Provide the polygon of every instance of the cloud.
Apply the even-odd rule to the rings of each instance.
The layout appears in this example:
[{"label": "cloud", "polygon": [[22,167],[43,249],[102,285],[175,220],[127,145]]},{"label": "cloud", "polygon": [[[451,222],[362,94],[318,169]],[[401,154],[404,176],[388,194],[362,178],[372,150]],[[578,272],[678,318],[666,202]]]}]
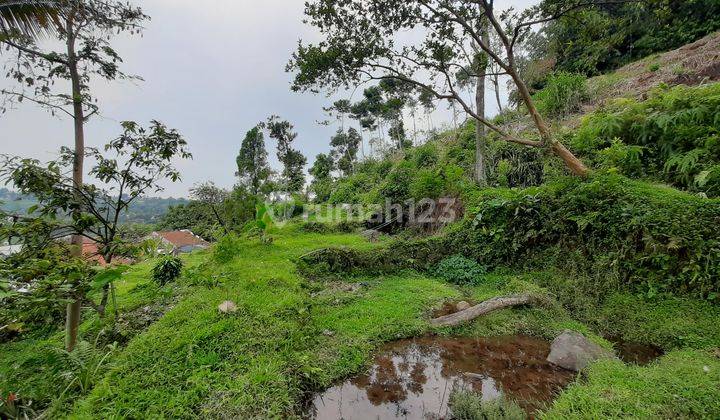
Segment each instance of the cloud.
[{"label": "cloud", "polygon": [[[166,195],[184,196],[194,183],[210,180],[228,188],[234,183],[235,159],[245,132],[272,114],[276,114],[292,122],[299,133],[296,145],[312,162],[316,154],[327,151],[329,139],[337,127],[319,126],[316,121],[325,119],[322,109],[330,101],[321,95],[299,94],[289,91],[291,77],[283,70],[300,37],[311,42],[319,37],[314,31],[302,23],[304,2],[300,0],[213,0],[201,2],[194,0],[142,0],[142,8],[152,17],[142,38],[123,35],[113,42],[124,59],[123,71],[141,76],[146,80],[137,84],[126,82],[94,82],[93,89],[101,104],[103,116],[90,121],[87,126],[87,143],[91,146],[100,146],[118,134],[120,121],[131,120],[145,123],[154,118],[179,130],[188,140],[195,160],[182,164],[183,183],[167,185]],[[28,103],[0,117],[0,152],[46,159],[51,158],[60,146],[72,144],[72,122],[68,119],[56,119]],[[516,0],[509,2],[495,1],[500,9],[509,4],[525,6],[529,1]],[[272,164],[276,165],[274,145],[267,142]],[[0,79],[0,88],[10,86],[12,82]]]}]

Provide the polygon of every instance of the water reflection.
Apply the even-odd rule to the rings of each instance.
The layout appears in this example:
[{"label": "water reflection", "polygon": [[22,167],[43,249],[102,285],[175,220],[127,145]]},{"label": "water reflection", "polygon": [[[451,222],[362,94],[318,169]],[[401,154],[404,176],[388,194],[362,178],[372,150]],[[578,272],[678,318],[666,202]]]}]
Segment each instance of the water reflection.
[{"label": "water reflection", "polygon": [[471,388],[487,400],[506,394],[515,399],[529,412],[534,411],[539,405],[552,399],[555,394],[573,378],[573,373],[552,366],[545,360],[549,351],[549,343],[543,340],[524,336],[474,339],[429,337],[392,343],[380,351],[368,373],[357,376],[315,397],[310,415],[317,419],[344,419],[393,418],[432,419],[445,418],[448,413],[447,403],[452,390],[457,387]]}]

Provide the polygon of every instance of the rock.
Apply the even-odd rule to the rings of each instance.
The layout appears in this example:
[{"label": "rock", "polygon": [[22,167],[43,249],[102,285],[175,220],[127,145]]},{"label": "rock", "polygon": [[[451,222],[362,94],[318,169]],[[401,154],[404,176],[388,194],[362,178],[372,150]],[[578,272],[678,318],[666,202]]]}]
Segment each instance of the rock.
[{"label": "rock", "polygon": [[459,311],[465,310],[471,306],[468,302],[464,301],[461,301],[456,304],[456,309]]},{"label": "rock", "polygon": [[590,341],[581,334],[570,330],[566,330],[552,342],[551,351],[547,359],[548,362],[563,368],[575,371],[579,371],[583,369],[590,363],[599,359],[612,359],[617,357],[611,352]]},{"label": "rock", "polygon": [[361,234],[364,238],[371,242],[376,242],[379,240],[381,233],[378,231],[373,229],[364,230]]},{"label": "rock", "polygon": [[332,337],[336,334],[333,331],[329,330],[325,329],[327,330],[323,330],[322,334],[329,337]]},{"label": "rock", "polygon": [[218,306],[218,310],[222,313],[233,313],[237,311],[238,310],[237,306],[234,302],[230,301],[224,301]]}]

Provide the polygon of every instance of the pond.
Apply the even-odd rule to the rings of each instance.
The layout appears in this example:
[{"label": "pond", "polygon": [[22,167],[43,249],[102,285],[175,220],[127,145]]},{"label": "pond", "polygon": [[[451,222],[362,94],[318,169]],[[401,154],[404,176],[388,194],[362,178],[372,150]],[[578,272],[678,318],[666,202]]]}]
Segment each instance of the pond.
[{"label": "pond", "polygon": [[550,343],[541,339],[525,336],[508,336],[506,337],[480,338],[425,337],[389,343],[380,350],[369,370],[315,396],[308,416],[315,419],[390,419],[394,418],[425,419],[447,418],[448,412],[448,401],[452,390],[458,388],[473,389],[486,401],[505,395],[515,400],[530,414],[550,401],[575,377],[574,373],[551,365],[545,360],[550,350]]}]

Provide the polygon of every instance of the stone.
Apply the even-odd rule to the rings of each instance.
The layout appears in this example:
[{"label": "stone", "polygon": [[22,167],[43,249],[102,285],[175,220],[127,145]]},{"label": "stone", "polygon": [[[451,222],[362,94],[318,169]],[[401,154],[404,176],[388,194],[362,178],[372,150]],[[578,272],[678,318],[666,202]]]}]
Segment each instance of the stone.
[{"label": "stone", "polygon": [[379,240],[381,233],[378,231],[373,229],[364,230],[361,234],[364,238],[371,242],[376,242]]},{"label": "stone", "polygon": [[333,331],[329,330],[325,329],[327,330],[323,330],[322,334],[329,337],[332,337],[336,334]]},{"label": "stone", "polygon": [[238,310],[237,306],[234,302],[230,301],[224,301],[218,306],[218,310],[222,313],[233,313],[237,311]]},{"label": "stone", "polygon": [[555,365],[569,370],[578,371],[582,370],[592,362],[601,359],[617,359],[613,352],[609,351],[590,341],[581,334],[574,331],[565,330],[562,334],[555,338],[551,345],[551,350],[549,355],[546,360]]}]

